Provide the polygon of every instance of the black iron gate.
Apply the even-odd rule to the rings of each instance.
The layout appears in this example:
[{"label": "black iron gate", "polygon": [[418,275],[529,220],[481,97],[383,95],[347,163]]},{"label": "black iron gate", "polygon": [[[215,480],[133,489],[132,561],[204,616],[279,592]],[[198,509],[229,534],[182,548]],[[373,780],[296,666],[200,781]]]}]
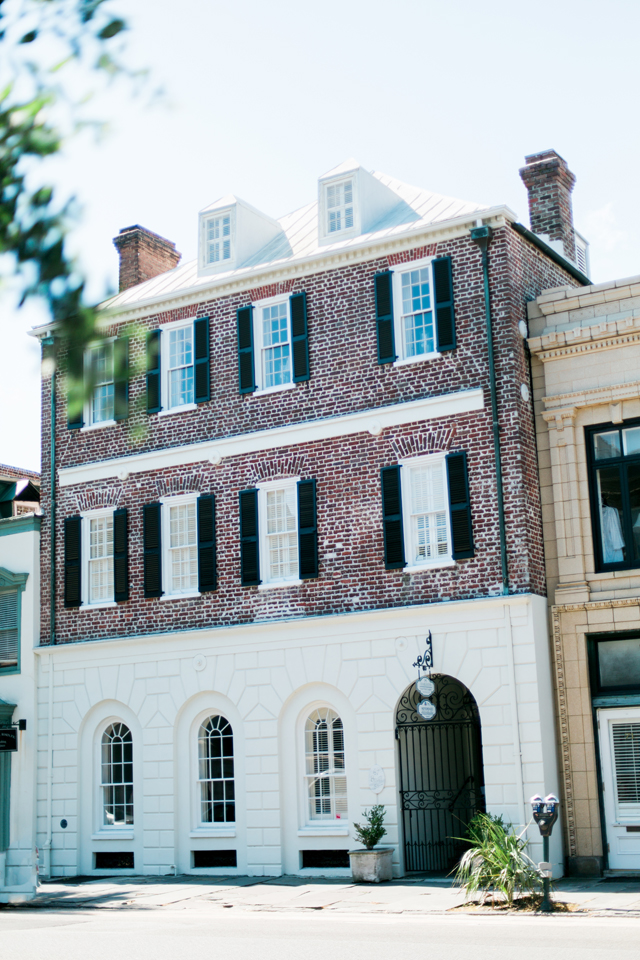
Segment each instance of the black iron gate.
[{"label": "black iron gate", "polygon": [[479,715],[474,698],[462,684],[447,675],[432,675],[436,691],[430,698],[437,710],[434,720],[425,721],[416,713],[416,706],[422,698],[414,684],[403,695],[396,714],[396,735],[399,745],[401,815],[404,834],[405,868],[407,872],[434,872],[451,871],[467,844],[457,838],[464,837],[467,824],[478,810],[484,810],[484,793]]}]

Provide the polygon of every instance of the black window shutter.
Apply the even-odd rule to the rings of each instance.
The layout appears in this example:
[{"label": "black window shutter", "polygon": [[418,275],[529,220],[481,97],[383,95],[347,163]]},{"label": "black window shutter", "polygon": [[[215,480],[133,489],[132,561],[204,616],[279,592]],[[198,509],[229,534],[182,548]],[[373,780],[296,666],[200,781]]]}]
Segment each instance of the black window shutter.
[{"label": "black window shutter", "polygon": [[448,454],[446,458],[452,539],[452,558],[456,560],[473,557],[475,552],[474,548],[470,504],[466,452]]},{"label": "black window shutter", "polygon": [[157,413],[161,408],[161,392],[160,388],[161,370],[161,345],[160,347],[161,333],[160,329],[148,332],[147,337],[146,351],[147,369],[146,377],[147,395],[147,413]]},{"label": "black window shutter", "polygon": [[83,353],[81,349],[69,343],[67,359],[67,423],[68,429],[81,429],[84,425],[83,415],[84,411],[84,372]]},{"label": "black window shutter", "polygon": [[129,341],[127,337],[116,338],[113,345],[114,355],[114,417],[115,421],[126,419],[129,414]]},{"label": "black window shutter", "polygon": [[375,274],[375,299],[377,334],[378,363],[383,364],[395,361],[396,357],[394,338],[392,283],[392,271]]},{"label": "black window shutter", "polygon": [[405,564],[401,488],[400,466],[396,465],[381,469],[382,504],[385,564],[387,569],[394,569],[403,568]]},{"label": "black window shutter", "polygon": [[239,390],[241,394],[253,392],[256,388],[255,381],[254,362],[253,327],[253,307],[251,305],[237,309],[237,318],[238,359],[239,367]]},{"label": "black window shutter", "polygon": [[437,347],[439,352],[455,349],[456,345],[456,337],[453,293],[451,257],[436,258],[432,263],[436,325]]},{"label": "black window shutter", "polygon": [[144,597],[158,597],[162,595],[161,521],[161,503],[151,503],[143,506],[143,539],[144,561]]},{"label": "black window shutter", "polygon": [[209,329],[209,317],[202,317],[194,320],[194,356],[195,360],[194,371],[194,397],[196,403],[210,401],[210,352]]},{"label": "black window shutter", "polygon": [[65,564],[64,605],[68,608],[81,606],[81,541],[82,519],[79,515],[64,519]]},{"label": "black window shutter", "polygon": [[260,584],[259,567],[258,507],[258,492],[255,488],[239,492],[240,520],[241,564],[241,581],[243,586],[254,586]]},{"label": "black window shutter", "polygon": [[128,516],[126,507],[114,510],[113,518],[113,543],[114,565],[114,600],[119,603],[129,600],[128,550]]},{"label": "black window shutter", "polygon": [[215,529],[215,499],[213,495],[200,495],[197,502],[198,560],[198,588],[201,593],[216,590],[217,584]]},{"label": "black window shutter", "polygon": [[292,344],[293,364],[293,382],[300,382],[309,379],[308,333],[307,318],[306,293],[302,292],[290,296]]},{"label": "black window shutter", "polygon": [[318,558],[316,504],[316,479],[300,480],[297,484],[298,510],[299,579],[310,579],[318,577]]}]

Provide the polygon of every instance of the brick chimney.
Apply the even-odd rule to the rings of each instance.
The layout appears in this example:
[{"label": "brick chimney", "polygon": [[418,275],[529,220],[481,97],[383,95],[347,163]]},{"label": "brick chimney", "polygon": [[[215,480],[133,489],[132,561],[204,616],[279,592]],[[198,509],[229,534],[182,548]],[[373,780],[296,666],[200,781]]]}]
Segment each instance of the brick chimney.
[{"label": "brick chimney", "polygon": [[530,225],[532,231],[555,246],[554,241],[560,241],[565,257],[574,262],[576,256],[571,195],[576,179],[563,158],[552,149],[524,157],[526,166],[520,169],[519,173],[528,191]]},{"label": "brick chimney", "polygon": [[119,288],[120,292],[174,268],[180,262],[181,254],[175,248],[175,244],[139,225],[122,228],[113,241],[118,251],[120,260],[119,275]]}]

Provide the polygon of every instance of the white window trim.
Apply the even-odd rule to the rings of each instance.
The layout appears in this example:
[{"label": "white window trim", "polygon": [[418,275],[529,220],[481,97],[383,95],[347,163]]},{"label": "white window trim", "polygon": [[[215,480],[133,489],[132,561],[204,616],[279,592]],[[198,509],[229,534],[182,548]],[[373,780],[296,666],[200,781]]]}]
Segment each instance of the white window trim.
[{"label": "white window trim", "polygon": [[[87,396],[84,403],[83,410],[83,426],[80,432],[98,429],[110,426],[116,425],[117,421],[113,419],[103,421],[93,422],[92,417],[92,397]],[[107,343],[114,343],[117,338],[114,336],[105,338],[89,345],[85,350],[83,356],[83,383],[88,386],[88,374],[90,359],[90,355],[93,350]],[[115,366],[113,370],[114,381],[114,411],[115,409]]]},{"label": "white window trim", "polygon": [[411,510],[411,485],[409,479],[409,469],[425,465],[432,467],[440,463],[443,471],[443,482],[449,555],[427,562],[417,563],[406,563],[403,572],[411,573],[439,568],[456,566],[456,561],[451,557],[452,540],[450,513],[448,494],[448,480],[446,466],[446,453],[442,452],[406,459],[398,461],[401,468],[406,468],[401,470],[401,487],[403,531],[405,550],[405,557],[409,556],[411,540],[411,528],[410,524]]},{"label": "white window trim", "polygon": [[[299,523],[298,518],[297,484],[301,477],[291,477],[289,478],[262,482],[256,485],[258,492],[259,557],[261,582],[258,588],[264,590],[279,587],[288,587],[301,585],[302,581],[299,577],[274,580],[266,579],[268,568],[267,513],[267,493],[271,491],[293,487],[295,496],[296,520],[296,536],[298,536]],[[298,558],[298,570],[299,568],[299,556]]]},{"label": "white window trim", "polygon": [[[99,601],[94,603],[89,603],[89,572],[90,550],[90,520],[113,515],[115,507],[111,506],[107,508],[98,508],[80,513],[81,520],[81,604],[78,610],[92,610],[117,606],[115,599]],[[114,576],[114,591],[115,589],[115,574]]]},{"label": "white window trim", "polygon": [[199,495],[196,491],[191,493],[158,498],[162,506],[161,513],[162,586],[163,592],[160,600],[175,600],[200,597],[201,593],[197,590],[186,593],[173,593],[169,591],[170,581],[170,507],[191,503],[196,503],[196,554],[198,549],[197,526],[197,500]]},{"label": "white window trim", "polygon": [[[236,205],[218,209],[200,214],[200,241],[199,264],[200,272],[205,274],[225,272],[235,268],[236,258]],[[229,259],[211,263],[207,262],[207,225],[210,220],[224,217],[226,213],[230,215],[230,249],[231,255]]]},{"label": "white window trim", "polygon": [[[94,820],[95,828],[92,835],[92,839],[105,840],[117,840],[134,839],[136,824],[136,798],[140,793],[138,779],[136,775],[136,737],[131,723],[119,716],[111,716],[100,723],[96,729],[95,742],[95,762],[94,789],[95,803]],[[118,824],[110,825],[104,823],[104,792],[102,780],[102,739],[107,729],[115,723],[121,723],[128,727],[132,735],[133,757],[133,824]]]},{"label": "white window trim", "polygon": [[[237,747],[238,741],[237,726],[229,720],[228,712],[222,707],[213,706],[208,709],[199,713],[197,719],[192,723],[190,731],[190,764],[191,772],[190,783],[191,821],[192,827],[189,833],[190,838],[232,838],[236,836],[238,821],[238,751]],[[201,821],[201,782],[199,778],[199,732],[201,725],[211,717],[217,715],[221,716],[231,724],[233,739],[233,744],[235,812],[236,817],[234,821],[213,823]]]},{"label": "white window trim", "polygon": [[[349,836],[351,824],[349,785],[350,781],[349,772],[346,726],[344,716],[337,707],[328,701],[320,700],[311,703],[300,715],[298,725],[298,740],[300,755],[300,796],[301,808],[303,812],[297,833],[298,837],[311,836]],[[306,763],[306,724],[309,717],[318,709],[330,709],[342,720],[343,728],[343,739],[345,751],[345,776],[347,783],[347,800],[348,814],[347,818],[335,818],[331,820],[317,820],[311,819],[310,814],[308,784],[308,777]]]},{"label": "white window trim", "polygon": [[195,337],[193,329],[196,316],[171,322],[162,325],[158,328],[161,333],[160,353],[161,367],[160,375],[161,379],[160,394],[161,410],[157,412],[159,416],[186,412],[197,408],[196,402],[170,407],[169,404],[168,376],[169,368],[169,339],[168,335],[169,331],[192,326],[192,342],[194,377],[194,392],[195,390]]},{"label": "white window trim", "polygon": [[[324,245],[329,244],[335,244],[360,235],[361,231],[361,209],[358,170],[354,170],[327,180],[320,181],[319,188],[319,243]],[[328,227],[328,212],[327,197],[328,187],[337,185],[351,180],[354,213],[353,218],[353,227],[348,229],[330,233]]]},{"label": "white window trim", "polygon": [[[293,351],[291,317],[290,294],[288,293],[252,302],[252,316],[253,328],[254,358],[254,373],[256,389],[250,396],[262,396],[292,388],[296,386],[293,380]],[[263,352],[264,347],[263,334],[263,329],[261,313],[262,308],[276,305],[282,303],[287,303],[287,311],[288,340],[290,348],[290,357],[291,379],[289,383],[268,387],[264,387]]]},{"label": "white window trim", "polygon": [[[437,337],[435,307],[435,296],[433,282],[433,272],[431,265],[436,257],[429,257],[395,266],[392,273],[392,287],[394,326],[394,338],[397,357],[392,366],[401,366],[436,359],[442,355],[437,349]],[[412,270],[420,269],[429,267],[430,275],[431,309],[434,327],[434,351],[416,356],[406,356],[405,335],[402,312],[402,286],[401,275]]]}]

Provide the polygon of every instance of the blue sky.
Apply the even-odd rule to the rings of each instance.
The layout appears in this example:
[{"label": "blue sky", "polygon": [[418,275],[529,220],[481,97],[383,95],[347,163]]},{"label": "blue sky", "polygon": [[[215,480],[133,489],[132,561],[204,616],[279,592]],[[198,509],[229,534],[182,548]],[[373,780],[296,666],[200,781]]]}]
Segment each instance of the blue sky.
[{"label": "blue sky", "polygon": [[[165,88],[162,104],[152,107],[119,85],[96,104],[111,130],[100,144],[88,135],[68,143],[63,157],[50,163],[47,176],[63,194],[75,194],[84,210],[71,242],[89,277],[92,297],[100,298],[117,285],[117,255],[111,241],[120,228],[137,222],[174,241],[186,260],[195,257],[197,211],[225,193],[234,193],[276,218],[316,197],[316,177],[351,155],[366,166],[440,193],[488,204],[506,203],[528,224],[526,193],[517,173],[526,154],[553,147],[565,158],[578,179],[573,195],[575,225],[590,240],[593,282],[640,274],[640,191],[636,188],[639,146],[637,48],[640,23],[640,4],[631,0],[539,2],[399,0],[325,0],[324,4],[287,0],[220,2],[216,0],[120,0],[114,5],[131,23],[127,62],[150,69],[151,84]],[[0,462],[39,469],[39,348],[25,332],[41,319],[36,308],[16,310],[9,292],[0,304]]]}]

